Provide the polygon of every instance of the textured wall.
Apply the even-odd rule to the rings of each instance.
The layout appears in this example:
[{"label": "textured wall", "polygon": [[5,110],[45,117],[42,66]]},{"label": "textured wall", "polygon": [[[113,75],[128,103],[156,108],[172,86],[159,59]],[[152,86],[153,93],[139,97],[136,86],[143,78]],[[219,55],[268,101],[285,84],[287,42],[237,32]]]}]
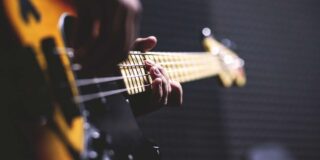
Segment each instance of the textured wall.
[{"label": "textured wall", "polygon": [[264,0],[143,0],[144,10],[141,35],[156,35],[159,39],[159,44],[156,50],[177,51],[197,51],[202,49],[199,40],[199,33],[202,27],[209,26],[214,30],[216,37],[220,39],[226,37],[237,43],[239,55],[246,60],[246,68],[249,82],[245,88],[224,89],[219,87],[217,81],[213,78],[190,83],[184,85],[185,97],[184,107],[175,109],[164,109],[139,119],[139,123],[146,136],[154,139],[161,147],[164,160],[202,160],[225,159],[236,160],[245,158],[252,151],[261,149],[264,153],[269,153],[267,148],[286,150],[290,158],[302,160],[316,160],[320,159],[320,45],[320,3],[316,0],[293,0],[287,1]]}]

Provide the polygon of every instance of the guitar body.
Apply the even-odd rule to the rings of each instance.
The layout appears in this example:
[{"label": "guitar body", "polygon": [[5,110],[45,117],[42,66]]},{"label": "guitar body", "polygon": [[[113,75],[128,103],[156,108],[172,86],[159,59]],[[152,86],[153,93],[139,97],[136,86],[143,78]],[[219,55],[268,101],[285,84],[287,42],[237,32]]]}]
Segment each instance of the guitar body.
[{"label": "guitar body", "polygon": [[159,159],[158,149],[150,142],[143,137],[130,107],[121,93],[107,98],[100,98],[81,103],[77,99],[81,92],[92,93],[97,93],[105,90],[118,88],[118,83],[114,83],[99,85],[94,84],[80,89],[76,82],[76,78],[89,78],[81,73],[74,74],[72,61],[73,53],[72,49],[66,47],[67,35],[72,27],[69,20],[76,16],[75,8],[71,0],[1,0],[0,6],[1,10],[0,15],[1,25],[0,36],[1,68],[3,77],[0,79],[2,92],[6,94],[2,98],[2,107],[7,112],[1,112],[6,131],[3,136],[6,143],[1,143],[1,148],[6,148],[6,157],[10,159],[70,160],[77,159],[136,159],[145,160]]},{"label": "guitar body", "polygon": [[[23,152],[27,152],[28,157],[22,157],[25,159],[79,159],[81,154],[84,149],[84,132],[83,125],[84,121],[81,115],[79,106],[73,102],[72,97],[77,96],[78,92],[75,82],[74,76],[71,70],[68,56],[60,26],[63,19],[64,14],[75,15],[74,9],[71,1],[63,0],[1,0],[2,27],[6,33],[1,33],[1,38],[10,41],[10,45],[2,46],[2,54],[6,54],[5,58],[13,57],[20,58],[7,67],[17,68],[11,72],[21,75],[15,83],[22,88],[17,89],[21,93],[14,93],[15,98],[22,99],[21,103],[11,106],[13,114],[11,124],[22,138],[25,144],[18,144],[26,148],[20,148]],[[62,83],[66,85],[63,87],[56,87]],[[18,112],[25,112],[25,115]]]}]

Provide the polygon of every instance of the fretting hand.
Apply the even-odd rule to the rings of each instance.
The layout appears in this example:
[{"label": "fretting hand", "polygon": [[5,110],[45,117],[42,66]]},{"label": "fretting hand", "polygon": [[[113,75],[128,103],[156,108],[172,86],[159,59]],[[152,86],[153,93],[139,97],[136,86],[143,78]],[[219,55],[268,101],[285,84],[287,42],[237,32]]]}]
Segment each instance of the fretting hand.
[{"label": "fretting hand", "polygon": [[[182,88],[179,82],[174,81],[169,78],[165,69],[158,64],[157,64],[150,60],[146,60],[145,62],[146,68],[149,72],[151,76],[153,81],[151,85],[152,93],[153,94],[151,104],[149,104],[157,107],[166,106],[180,106],[182,103],[182,92],[183,94]],[[138,50],[144,52],[150,51],[156,45],[157,41],[156,37],[151,36],[150,37],[144,38],[138,38],[135,43],[133,48],[135,49],[133,50]]]}]

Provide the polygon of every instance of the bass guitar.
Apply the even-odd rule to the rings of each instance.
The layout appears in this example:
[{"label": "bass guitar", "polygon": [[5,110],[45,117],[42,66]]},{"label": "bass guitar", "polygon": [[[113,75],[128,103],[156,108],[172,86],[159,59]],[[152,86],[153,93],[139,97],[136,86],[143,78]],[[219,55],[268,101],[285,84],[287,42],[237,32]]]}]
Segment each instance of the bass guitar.
[{"label": "bass guitar", "polygon": [[[126,159],[140,159],[134,157],[134,153],[128,154],[136,147],[124,144],[140,144],[141,134],[130,109],[126,107],[105,107],[112,106],[112,102],[120,100],[114,95],[124,94],[132,96],[149,91],[151,78],[144,65],[144,60],[151,60],[159,64],[168,71],[168,77],[182,83],[214,76],[218,76],[225,88],[234,85],[243,86],[246,81],[244,70],[244,61],[232,51],[208,35],[204,38],[203,43],[206,52],[189,52],[185,53],[161,52],[150,52],[144,53],[133,51],[129,53],[128,59],[118,64],[119,74],[106,77],[88,77],[81,75],[81,65],[72,62],[72,58],[75,53],[72,49],[67,47],[66,40],[66,25],[71,17],[77,17],[76,9],[71,0],[1,0],[0,6],[1,10],[0,16],[1,24],[0,28],[1,76],[2,92],[7,94],[3,100],[3,108],[7,108],[4,114],[6,126],[8,133],[8,143],[1,143],[13,157],[24,157],[21,159],[50,159],[54,160],[83,159],[112,159],[121,153],[121,148],[126,148]],[[106,148],[99,151],[95,150],[95,146]],[[130,139],[125,137],[140,137]],[[208,33],[208,29],[204,29],[205,33]]]}]

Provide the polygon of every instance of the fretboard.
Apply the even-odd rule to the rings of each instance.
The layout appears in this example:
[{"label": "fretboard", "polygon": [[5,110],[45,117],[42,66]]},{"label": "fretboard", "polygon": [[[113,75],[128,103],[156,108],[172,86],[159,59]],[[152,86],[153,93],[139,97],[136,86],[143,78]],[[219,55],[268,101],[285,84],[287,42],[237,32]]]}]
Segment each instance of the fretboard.
[{"label": "fretboard", "polygon": [[144,60],[151,60],[160,65],[165,69],[170,79],[177,81],[181,83],[192,81],[209,77],[217,75],[221,69],[220,60],[218,56],[215,56],[209,53],[202,52],[196,53],[192,52],[186,53],[162,52],[149,52],[145,53],[135,52],[130,52],[128,59],[120,64],[119,63],[120,70],[124,79],[125,86],[128,90],[129,95],[140,93],[146,91],[146,88],[151,85],[152,80],[149,72],[145,70]]}]

